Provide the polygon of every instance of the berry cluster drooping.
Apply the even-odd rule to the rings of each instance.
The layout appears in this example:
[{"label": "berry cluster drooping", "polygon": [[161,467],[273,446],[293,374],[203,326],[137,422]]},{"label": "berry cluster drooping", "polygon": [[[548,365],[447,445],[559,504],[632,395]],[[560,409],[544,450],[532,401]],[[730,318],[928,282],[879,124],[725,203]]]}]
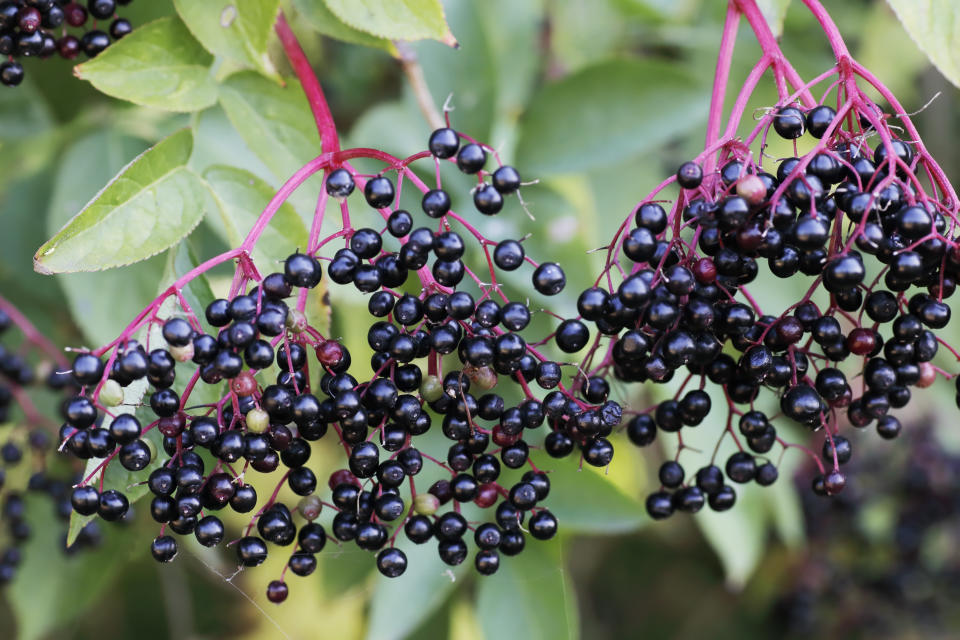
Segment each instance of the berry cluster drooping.
[{"label": "berry cluster drooping", "polygon": [[[564,385],[561,365],[541,354],[523,334],[533,315],[526,302],[511,301],[497,280],[498,272],[527,271],[532,288],[547,297],[561,292],[567,280],[559,264],[533,262],[517,239],[490,240],[451,208],[451,197],[440,182],[443,164],[478,179],[471,196],[479,215],[495,215],[522,186],[518,172],[506,164],[487,170],[493,150],[447,127],[432,132],[426,150],[402,161],[372,150],[348,150],[327,165],[322,198],[339,201],[343,214],[341,230],[325,238],[311,237],[307,250],[290,254],[281,271],[261,277],[245,251],[256,239],[205,264],[236,258],[240,262],[229,296],[209,302],[199,317],[179,292],[186,279],[174,284],[111,345],[75,356],[72,372],[83,391],[65,406],[63,436],[67,452],[92,461],[71,499],[78,516],[122,519],[130,504],[123,488],[104,488],[103,479],[112,464],[143,474],[151,495],[150,514],[162,527],[151,548],[157,561],[172,561],[179,547],[175,535],[192,535],[206,547],[229,541],[242,567],[263,564],[270,544],[290,548],[287,569],[300,576],[311,574],[328,537],[375,553],[380,573],[393,578],[405,572],[408,558],[395,543],[401,534],[414,544],[433,543],[442,561],[455,566],[466,560],[473,538],[475,570],[486,576],[497,571],[502,557],[521,553],[529,536],[543,541],[556,535],[558,520],[546,507],[551,481],[531,460],[529,440],[545,422],[553,430],[545,446],[553,457],[581,450],[588,464],[605,466],[613,451],[605,437],[620,420],[622,410],[594,380],[575,392]],[[360,376],[351,350],[310,324],[305,313],[307,297],[323,280],[367,295],[371,376]],[[331,433],[343,448],[342,468],[331,469],[326,481],[331,497],[309,464],[313,443]],[[356,189],[384,221],[382,228],[352,226],[349,197]],[[421,212],[410,212],[397,206],[401,181],[410,180],[422,191]],[[283,472],[273,494],[261,497],[247,480],[249,473]],[[359,175],[345,160],[362,154],[389,163],[384,173]],[[248,527],[231,536],[216,511],[226,508],[251,515]],[[479,245],[491,282],[483,282],[467,264],[469,241]],[[141,411],[121,413],[123,397],[145,381],[148,388]],[[437,184],[429,189],[408,166],[419,159],[436,165]],[[281,575],[266,590],[271,601],[283,601],[289,590]],[[152,431],[162,434],[162,448],[151,445]],[[549,392],[542,400],[532,392],[531,384]],[[168,298],[176,303],[172,312],[163,305]]]},{"label": "berry cluster drooping", "polygon": [[[76,392],[70,376],[61,371],[68,366],[62,357],[12,304],[0,297],[0,429],[0,517],[0,585],[8,584],[15,577],[23,555],[20,547],[34,535],[34,509],[44,508],[52,510],[65,529],[71,514],[70,485],[79,479],[69,467],[65,468],[55,460],[54,439],[55,427],[40,414],[35,402],[52,394],[56,397]],[[102,537],[96,524],[83,529],[70,553],[98,545]],[[41,504],[40,498],[48,498],[51,504]],[[52,548],[45,551],[51,553],[56,550]]]},{"label": "berry cluster drooping", "polygon": [[[26,73],[20,59],[32,57],[46,59],[58,54],[65,59],[72,60],[82,53],[91,58],[105,50],[113,42],[132,32],[132,25],[127,19],[116,16],[117,6],[130,4],[131,0],[88,0],[86,5],[74,1],[60,0],[2,0],[0,4],[0,57],[7,58],[0,63],[0,83],[10,87],[20,85]],[[105,31],[101,25],[108,21]]]},{"label": "berry cluster drooping", "polygon": [[[895,439],[902,427],[891,411],[906,406],[914,389],[930,386],[941,372],[932,362],[944,342],[937,334],[950,321],[950,307],[943,301],[954,293],[960,269],[957,196],[891,94],[835,44],[839,65],[807,85],[771,56],[780,52],[752,2],[742,7],[766,50],[734,107],[725,135],[718,135],[723,93],[715,93],[714,120],[705,150],[643,200],[620,227],[609,246],[607,265],[593,287],[580,294],[576,334],[587,340],[586,321],[594,324],[598,335],[583,365],[591,380],[610,375],[626,383],[668,383],[675,375],[685,376],[675,396],[643,411],[628,410],[627,434],[636,446],[648,446],[661,434],[677,434],[678,454],[659,468],[659,488],[646,498],[649,516],[662,520],[676,511],[726,510],[735,504],[737,483],[771,484],[777,480],[779,459],[789,446],[805,450],[819,468],[811,486],[818,495],[836,495],[847,483],[841,468],[851,457],[852,441],[838,432],[846,424],[861,429],[873,424],[881,438]],[[702,422],[719,403],[726,423],[711,457],[689,475],[680,463],[698,455],[684,446],[683,435]],[[750,93],[766,68],[772,68],[782,95],[779,104],[765,111],[750,135],[738,137],[738,127]],[[806,278],[807,293],[784,309],[749,294],[754,280]],[[797,424],[816,434],[818,453],[782,439],[777,424]],[[769,160],[770,134],[790,142],[794,155]],[[871,101],[856,82],[869,81],[894,107],[894,113]],[[738,449],[723,461],[717,460],[721,441],[729,436]],[[832,76],[838,76],[818,102],[809,91]],[[562,349],[569,329],[562,324],[556,338]],[[671,202],[664,190],[675,182],[679,189]],[[893,120],[900,119],[910,136],[906,140]],[[796,94],[786,93],[787,81],[795,85]],[[764,407],[765,397],[776,401],[775,407]],[[710,395],[708,382],[721,393]]]}]

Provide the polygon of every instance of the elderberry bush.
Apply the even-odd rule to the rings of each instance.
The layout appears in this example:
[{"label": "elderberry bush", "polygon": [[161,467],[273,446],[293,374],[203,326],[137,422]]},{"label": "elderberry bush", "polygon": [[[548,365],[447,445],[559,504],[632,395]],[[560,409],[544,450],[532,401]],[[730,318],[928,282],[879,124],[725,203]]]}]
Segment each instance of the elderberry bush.
[{"label": "elderberry bush", "polygon": [[71,61],[82,53],[89,58],[94,58],[112,43],[133,31],[129,20],[116,15],[118,5],[128,5],[133,0],[89,0],[85,3],[61,0],[3,0],[0,4],[0,54],[8,59],[0,63],[0,83],[13,88],[23,81],[25,73],[21,58],[47,59],[57,55]]}]

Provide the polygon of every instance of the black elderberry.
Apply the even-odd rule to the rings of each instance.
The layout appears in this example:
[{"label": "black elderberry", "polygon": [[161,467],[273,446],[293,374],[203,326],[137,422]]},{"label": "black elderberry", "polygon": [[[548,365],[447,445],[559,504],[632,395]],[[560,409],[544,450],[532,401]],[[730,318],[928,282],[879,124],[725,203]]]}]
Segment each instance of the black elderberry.
[{"label": "black elderberry", "polygon": [[778,109],[773,115],[773,126],[777,133],[782,137],[788,139],[796,139],[803,135],[805,128],[805,120],[804,115],[798,108],[786,106]]},{"label": "black elderberry", "polygon": [[459,136],[452,128],[441,128],[432,132],[429,139],[428,148],[432,155],[441,159],[447,159],[455,156],[460,145]]},{"label": "black elderberry", "polygon": [[645,505],[648,515],[655,520],[661,520],[666,518],[673,514],[674,509],[673,502],[669,493],[660,490],[649,495],[646,500]]},{"label": "black elderberry", "polygon": [[164,563],[173,561],[177,553],[177,542],[172,536],[164,535],[154,539],[151,544],[151,554],[156,561]]},{"label": "black elderberry", "polygon": [[105,32],[98,30],[91,30],[82,35],[80,39],[81,48],[88,57],[92,58],[98,55],[110,45],[110,37]]},{"label": "black elderberry", "polygon": [[122,18],[117,18],[111,22],[109,30],[110,36],[115,40],[119,40],[132,32],[133,27],[129,20]]},{"label": "black elderberry", "polygon": [[550,296],[555,295],[563,289],[566,283],[565,274],[558,264],[551,262],[540,263],[534,272],[532,279],[535,289],[541,294]]},{"label": "black elderberry", "polygon": [[456,157],[456,162],[458,167],[463,173],[470,174],[476,174],[482,169],[486,161],[486,152],[479,144],[471,143],[461,147]]},{"label": "black elderberry", "polygon": [[740,451],[732,454],[726,463],[725,470],[726,476],[735,482],[742,484],[753,480],[756,474],[757,466],[754,457],[748,453]]},{"label": "black elderberry", "polygon": [[394,186],[391,180],[383,176],[378,176],[368,181],[364,189],[364,193],[366,201],[371,207],[379,209],[389,206],[393,201],[395,194]]},{"label": "black elderberry", "polygon": [[806,126],[812,136],[818,139],[821,139],[835,118],[836,114],[835,110],[829,106],[825,105],[818,105],[807,112],[805,119]]},{"label": "black elderberry", "polygon": [[445,191],[441,189],[432,189],[423,194],[421,205],[424,212],[428,217],[435,218],[439,218],[445,215],[449,212],[451,205],[451,200],[449,194]]},{"label": "black elderberry", "polygon": [[377,556],[376,561],[377,567],[380,573],[389,578],[394,578],[403,574],[407,567],[407,560],[406,556],[401,550],[394,548],[388,548],[380,551]]},{"label": "black elderberry", "polygon": [[500,212],[503,206],[503,197],[500,191],[493,186],[486,184],[482,184],[475,188],[473,195],[474,205],[480,213],[487,215],[494,215]]},{"label": "black elderberry", "polygon": [[513,271],[521,266],[525,257],[525,252],[522,245],[515,240],[502,240],[496,247],[494,251],[493,258],[495,265],[499,268],[506,271]]},{"label": "black elderberry", "polygon": [[492,177],[492,183],[494,188],[501,194],[506,195],[518,191],[521,185],[521,179],[519,174],[513,166],[504,165],[495,170]]},{"label": "black elderberry", "polygon": [[703,176],[702,168],[696,162],[684,162],[678,169],[676,175],[677,181],[680,186],[685,189],[695,189],[700,186]]}]

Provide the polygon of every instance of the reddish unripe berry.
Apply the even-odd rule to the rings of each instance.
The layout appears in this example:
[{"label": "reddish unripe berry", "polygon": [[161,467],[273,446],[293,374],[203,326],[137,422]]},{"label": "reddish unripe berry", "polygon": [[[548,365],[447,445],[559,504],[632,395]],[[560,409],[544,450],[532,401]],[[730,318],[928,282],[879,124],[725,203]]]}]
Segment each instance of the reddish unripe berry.
[{"label": "reddish unripe berry", "polygon": [[480,508],[488,508],[492,506],[497,502],[498,496],[497,488],[495,483],[488,483],[480,486],[473,503]]},{"label": "reddish unripe berry", "polygon": [[844,489],[846,482],[845,476],[837,470],[833,470],[824,478],[824,486],[829,496],[830,495],[835,495]]},{"label": "reddish unripe berry", "polygon": [[331,474],[328,481],[328,487],[332,490],[337,486],[341,484],[352,484],[359,487],[360,483],[353,473],[347,469],[340,469]]},{"label": "reddish unripe berry", "polygon": [[57,47],[59,55],[63,58],[69,60],[75,59],[79,54],[81,50],[79,39],[71,35],[67,35],[57,40]]},{"label": "reddish unripe berry", "polygon": [[832,407],[839,408],[843,408],[848,407],[851,403],[853,399],[852,389],[847,388],[841,396],[833,401],[829,403]]},{"label": "reddish unripe berry", "polygon": [[857,328],[850,332],[846,339],[846,345],[850,352],[856,355],[864,356],[873,352],[877,345],[877,338],[875,332],[869,329],[863,328]]},{"label": "reddish unripe berry", "polygon": [[919,364],[920,374],[915,386],[919,388],[926,388],[930,386],[935,382],[937,373],[935,367],[929,362],[923,362]]},{"label": "reddish unripe berry", "polygon": [[343,347],[338,342],[331,340],[325,340],[316,347],[316,355],[320,363],[327,367],[334,367],[342,362],[344,355]]},{"label": "reddish unripe berry", "polygon": [[20,31],[26,34],[33,34],[40,28],[42,20],[42,16],[39,10],[33,7],[28,6],[20,10],[18,24]]},{"label": "reddish unripe berry", "polygon": [[275,580],[270,582],[267,588],[267,597],[269,601],[278,604],[286,600],[289,591],[286,583],[279,580]]},{"label": "reddish unripe berry", "polygon": [[253,372],[249,370],[244,370],[230,382],[231,391],[240,396],[245,396],[253,394],[257,388],[257,383]]},{"label": "reddish unripe berry", "polygon": [[766,187],[761,179],[755,175],[746,175],[737,182],[736,190],[737,194],[745,199],[752,206],[758,206],[766,199]]},{"label": "reddish unripe berry", "polygon": [[496,424],[492,430],[491,439],[497,446],[503,447],[510,446],[518,442],[522,434],[511,435],[504,433],[500,425]]},{"label": "reddish unripe berry", "polygon": [[717,271],[716,267],[711,259],[706,257],[698,259],[692,266],[692,272],[697,281],[703,284],[709,284],[715,282],[717,275]]},{"label": "reddish unripe berry", "polygon": [[737,245],[743,252],[754,252],[763,244],[764,238],[763,233],[758,226],[752,225],[743,228],[738,232],[736,238]]},{"label": "reddish unripe berry", "polygon": [[64,7],[65,20],[68,25],[76,27],[81,26],[87,21],[87,11],[83,6],[75,2],[71,2]]},{"label": "reddish unripe berry", "polygon": [[783,342],[787,344],[793,344],[799,341],[803,335],[803,327],[800,321],[793,316],[786,316],[776,321],[775,329],[777,337]]},{"label": "reddish unripe berry", "polygon": [[186,421],[183,414],[178,414],[173,416],[161,418],[158,424],[158,431],[163,435],[167,437],[176,437],[182,433],[186,425]]}]

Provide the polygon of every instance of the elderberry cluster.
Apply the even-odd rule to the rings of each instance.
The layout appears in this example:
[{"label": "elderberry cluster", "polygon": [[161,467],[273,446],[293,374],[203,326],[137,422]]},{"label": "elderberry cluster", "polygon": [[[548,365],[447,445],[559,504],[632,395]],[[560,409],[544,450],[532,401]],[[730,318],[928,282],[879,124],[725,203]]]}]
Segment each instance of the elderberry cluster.
[{"label": "elderberry cluster", "polygon": [[[72,511],[70,501],[71,484],[78,480],[69,469],[60,469],[53,458],[52,436],[48,427],[35,412],[29,392],[40,387],[58,395],[71,390],[72,382],[69,376],[55,370],[47,360],[33,365],[20,354],[21,349],[15,344],[0,344],[0,420],[4,440],[0,448],[0,521],[4,525],[0,531],[0,585],[8,584],[14,579],[23,556],[21,548],[32,536],[33,528],[28,507],[28,495],[44,496],[52,502],[49,506],[64,525],[64,534]],[[91,526],[84,530],[72,552],[96,546],[100,543],[101,536],[97,526]],[[9,315],[0,309],[0,337],[5,339],[10,336],[13,323]]]},{"label": "elderberry cluster", "polygon": [[[0,64],[0,83],[12,87],[21,84],[25,74],[23,66],[17,59],[32,57],[47,59],[58,53],[64,59],[72,60],[82,53],[91,58],[102,52],[113,42],[132,32],[132,24],[127,20],[116,16],[117,5],[128,5],[132,0],[88,0],[85,6],[78,2],[63,0],[3,0],[0,4],[0,55],[8,58]],[[98,21],[109,21],[107,31],[98,28]],[[68,27],[78,29],[75,34],[68,31]]]},{"label": "elderberry cluster", "polygon": [[[661,487],[649,495],[645,506],[654,519],[666,518],[676,511],[697,512],[705,503],[718,512],[731,508],[737,499],[734,485],[752,482],[766,487],[777,480],[779,455],[767,455],[791,446],[777,434],[778,420],[804,426],[823,440],[812,488],[819,495],[837,494],[847,483],[841,468],[851,457],[851,441],[837,433],[844,422],[861,429],[873,424],[882,438],[896,438],[902,427],[892,411],[908,404],[914,387],[931,386],[938,373],[932,362],[942,342],[935,332],[948,324],[951,309],[943,300],[954,293],[960,262],[956,225],[957,203],[942,195],[928,195],[917,175],[927,168],[910,143],[899,139],[878,107],[854,117],[839,117],[833,107],[823,104],[805,111],[787,104],[769,112],[761,125],[764,142],[769,128],[788,141],[809,133],[816,143],[808,154],[781,159],[768,171],[747,145],[735,139],[721,148],[719,169],[706,174],[700,162],[685,162],[675,174],[680,193],[671,205],[652,199],[642,202],[616,235],[605,272],[578,299],[579,318],[564,322],[556,334],[557,345],[577,350],[589,341],[588,321],[610,342],[609,357],[593,370],[597,387],[606,389],[605,374],[629,383],[666,383],[678,374],[686,377],[677,395],[629,418],[625,430],[634,444],[645,448],[661,434],[677,434],[680,445],[676,459],[663,462],[658,475]],[[720,464],[715,457],[688,476],[679,458],[691,455],[683,446],[683,433],[700,425],[716,404],[705,383],[719,385],[727,427],[718,437],[732,437],[739,449]],[[785,310],[772,313],[747,290],[764,269],[777,278],[809,277],[809,292]],[[779,412],[760,408],[762,389],[779,399]]]},{"label": "elderberry cluster", "polygon": [[[290,548],[287,569],[302,577],[312,573],[330,532],[338,544],[350,543],[376,554],[376,566],[384,576],[397,577],[407,569],[407,556],[394,543],[401,534],[414,544],[434,543],[441,561],[453,567],[465,561],[473,537],[475,570],[486,576],[497,571],[501,558],[522,552],[528,535],[541,541],[554,537],[559,522],[544,504],[550,492],[549,476],[533,465],[528,442],[545,423],[550,429],[544,448],[555,458],[579,451],[590,465],[606,466],[614,451],[606,438],[623,414],[601,379],[579,380],[565,388],[562,365],[545,357],[521,335],[532,322],[528,304],[509,300],[500,284],[481,282],[463,259],[471,236],[487,257],[490,277],[530,266],[530,283],[541,295],[556,295],[567,282],[558,263],[533,263],[518,240],[491,241],[451,209],[451,195],[439,184],[439,167],[447,161],[478,180],[471,197],[479,213],[494,216],[522,185],[517,170],[505,165],[486,172],[489,149],[445,127],[431,134],[427,152],[411,158],[431,158],[438,168],[438,186],[422,187],[421,214],[437,226],[415,226],[416,215],[397,206],[397,185],[387,175],[363,176],[345,165],[328,171],[323,188],[344,207],[359,184],[365,200],[385,221],[384,229],[348,227],[316,245],[345,244],[328,255],[320,249],[291,254],[281,271],[260,278],[238,271],[240,286],[205,307],[203,322],[186,307],[164,319],[151,314],[145,341],[125,335],[101,351],[77,354],[71,374],[84,391],[65,404],[61,434],[67,451],[94,462],[71,496],[76,514],[118,521],[131,503],[122,488],[102,488],[111,464],[141,474],[152,495],[149,512],[162,527],[150,550],[159,562],[173,561],[180,545],[174,535],[193,535],[200,544],[213,547],[228,539],[220,509],[252,514],[248,526],[230,542],[242,567],[262,565],[270,544]],[[302,302],[324,280],[367,294],[371,376],[356,377],[352,352],[308,323]],[[329,500],[309,464],[313,443],[331,433],[345,453],[343,465],[328,475]],[[262,497],[245,478],[249,472],[270,473],[281,468],[283,476],[272,495]],[[129,414],[125,395],[145,381],[144,407]],[[270,601],[284,601],[289,589],[282,575],[266,589]],[[430,431],[441,431],[446,448],[435,452],[419,444]],[[442,476],[424,489],[414,483],[426,464]],[[200,387],[214,389],[213,402],[194,401]],[[162,450],[151,443],[153,429],[162,434]],[[542,399],[531,390],[533,384],[548,392]]]}]

